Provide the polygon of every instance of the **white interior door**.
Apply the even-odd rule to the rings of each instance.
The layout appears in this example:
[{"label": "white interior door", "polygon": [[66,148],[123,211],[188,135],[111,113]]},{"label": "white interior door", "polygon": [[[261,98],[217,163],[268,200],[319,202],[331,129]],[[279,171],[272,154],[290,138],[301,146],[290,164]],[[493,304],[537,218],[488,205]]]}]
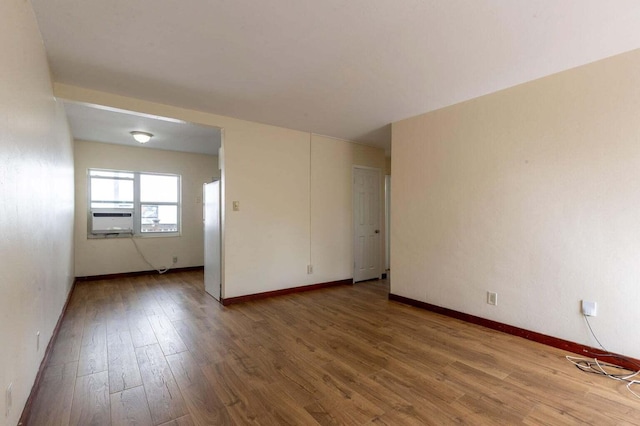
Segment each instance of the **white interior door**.
[{"label": "white interior door", "polygon": [[221,294],[221,255],[220,251],[221,243],[220,220],[220,181],[204,184],[203,193],[204,246],[204,272],[205,290],[217,300],[220,300]]},{"label": "white interior door", "polygon": [[354,167],[353,206],[354,228],[354,282],[380,278],[380,170]]}]

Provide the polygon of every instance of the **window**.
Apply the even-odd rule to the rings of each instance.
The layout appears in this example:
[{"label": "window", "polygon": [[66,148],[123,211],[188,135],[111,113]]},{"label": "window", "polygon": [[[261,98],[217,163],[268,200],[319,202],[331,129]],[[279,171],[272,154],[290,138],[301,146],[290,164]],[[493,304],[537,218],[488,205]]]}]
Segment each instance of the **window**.
[{"label": "window", "polygon": [[96,170],[89,170],[90,186],[90,208],[121,208],[134,209],[134,173]]},{"label": "window", "polygon": [[98,209],[122,209],[134,212],[134,234],[157,234],[174,235],[180,233],[180,187],[181,181],[179,175],[107,170],[90,169],[88,174],[89,184],[89,205],[90,211]]},{"label": "window", "polygon": [[180,181],[179,176],[175,175],[143,174],[139,174],[140,186],[141,233],[158,232],[178,232],[179,188]]}]

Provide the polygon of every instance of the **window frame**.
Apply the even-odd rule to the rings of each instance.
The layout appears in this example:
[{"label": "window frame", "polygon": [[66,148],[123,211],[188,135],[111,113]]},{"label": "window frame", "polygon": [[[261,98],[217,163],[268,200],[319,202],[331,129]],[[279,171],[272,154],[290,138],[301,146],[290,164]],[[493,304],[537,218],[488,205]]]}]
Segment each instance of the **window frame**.
[{"label": "window frame", "polygon": [[[118,238],[127,238],[134,237],[139,238],[174,237],[182,235],[182,176],[174,173],[169,173],[138,171],[121,170],[100,168],[87,168],[87,237],[91,239]],[[133,200],[131,208],[115,207],[92,207],[91,182],[92,178],[115,180],[133,180]],[[92,234],[91,229],[91,221],[92,209],[105,208],[133,212],[133,234],[118,234],[114,235],[100,234]],[[169,176],[177,178],[177,202],[171,202],[141,201],[141,175]],[[176,206],[177,231],[159,232],[148,231],[142,232],[142,205],[162,206],[160,205]],[[118,176],[100,176],[92,175],[92,172],[104,172],[113,173],[132,174],[133,178]],[[120,201],[110,200],[100,200],[95,203],[120,203]]]}]

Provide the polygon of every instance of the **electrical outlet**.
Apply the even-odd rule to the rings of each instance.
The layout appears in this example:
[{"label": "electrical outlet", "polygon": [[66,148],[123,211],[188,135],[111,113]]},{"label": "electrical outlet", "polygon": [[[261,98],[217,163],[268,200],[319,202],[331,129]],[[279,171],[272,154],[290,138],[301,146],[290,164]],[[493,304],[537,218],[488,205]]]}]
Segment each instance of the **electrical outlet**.
[{"label": "electrical outlet", "polygon": [[37,331],[36,336],[36,346],[37,352],[39,352],[40,344],[40,333],[41,332]]},{"label": "electrical outlet", "polygon": [[487,304],[493,305],[496,306],[497,304],[497,297],[498,299],[497,293],[493,292],[487,292]]},{"label": "electrical outlet", "polygon": [[313,265],[309,264],[308,266],[307,264],[307,274],[313,274]]},{"label": "electrical outlet", "polygon": [[173,262],[174,264],[178,262],[178,257],[176,256],[173,257]]},{"label": "electrical outlet", "polygon": [[597,314],[597,302],[583,300],[582,303],[582,313],[586,316],[596,316]]},{"label": "electrical outlet", "polygon": [[5,416],[7,416],[8,417],[11,411],[12,405],[12,383],[10,383],[7,388],[5,398],[5,403],[6,411]]}]

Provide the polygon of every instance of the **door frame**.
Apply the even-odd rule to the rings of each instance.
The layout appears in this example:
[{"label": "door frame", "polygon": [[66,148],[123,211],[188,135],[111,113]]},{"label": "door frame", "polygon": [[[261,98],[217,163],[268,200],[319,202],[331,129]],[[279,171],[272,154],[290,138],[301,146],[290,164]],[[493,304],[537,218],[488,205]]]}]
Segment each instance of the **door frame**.
[{"label": "door frame", "polygon": [[352,197],[352,223],[352,256],[353,260],[352,271],[353,276],[352,280],[355,284],[356,272],[356,242],[357,238],[356,231],[356,219],[355,214],[356,210],[355,206],[356,202],[355,179],[356,169],[368,170],[377,172],[378,176],[377,182],[378,192],[378,201],[377,205],[378,221],[378,225],[380,228],[380,233],[378,237],[377,262],[377,278],[381,278],[383,257],[381,255],[381,241],[383,241],[386,233],[385,227],[383,221],[382,206],[381,201],[384,197],[382,177],[384,176],[381,168],[375,167],[356,165],[352,165]]}]

